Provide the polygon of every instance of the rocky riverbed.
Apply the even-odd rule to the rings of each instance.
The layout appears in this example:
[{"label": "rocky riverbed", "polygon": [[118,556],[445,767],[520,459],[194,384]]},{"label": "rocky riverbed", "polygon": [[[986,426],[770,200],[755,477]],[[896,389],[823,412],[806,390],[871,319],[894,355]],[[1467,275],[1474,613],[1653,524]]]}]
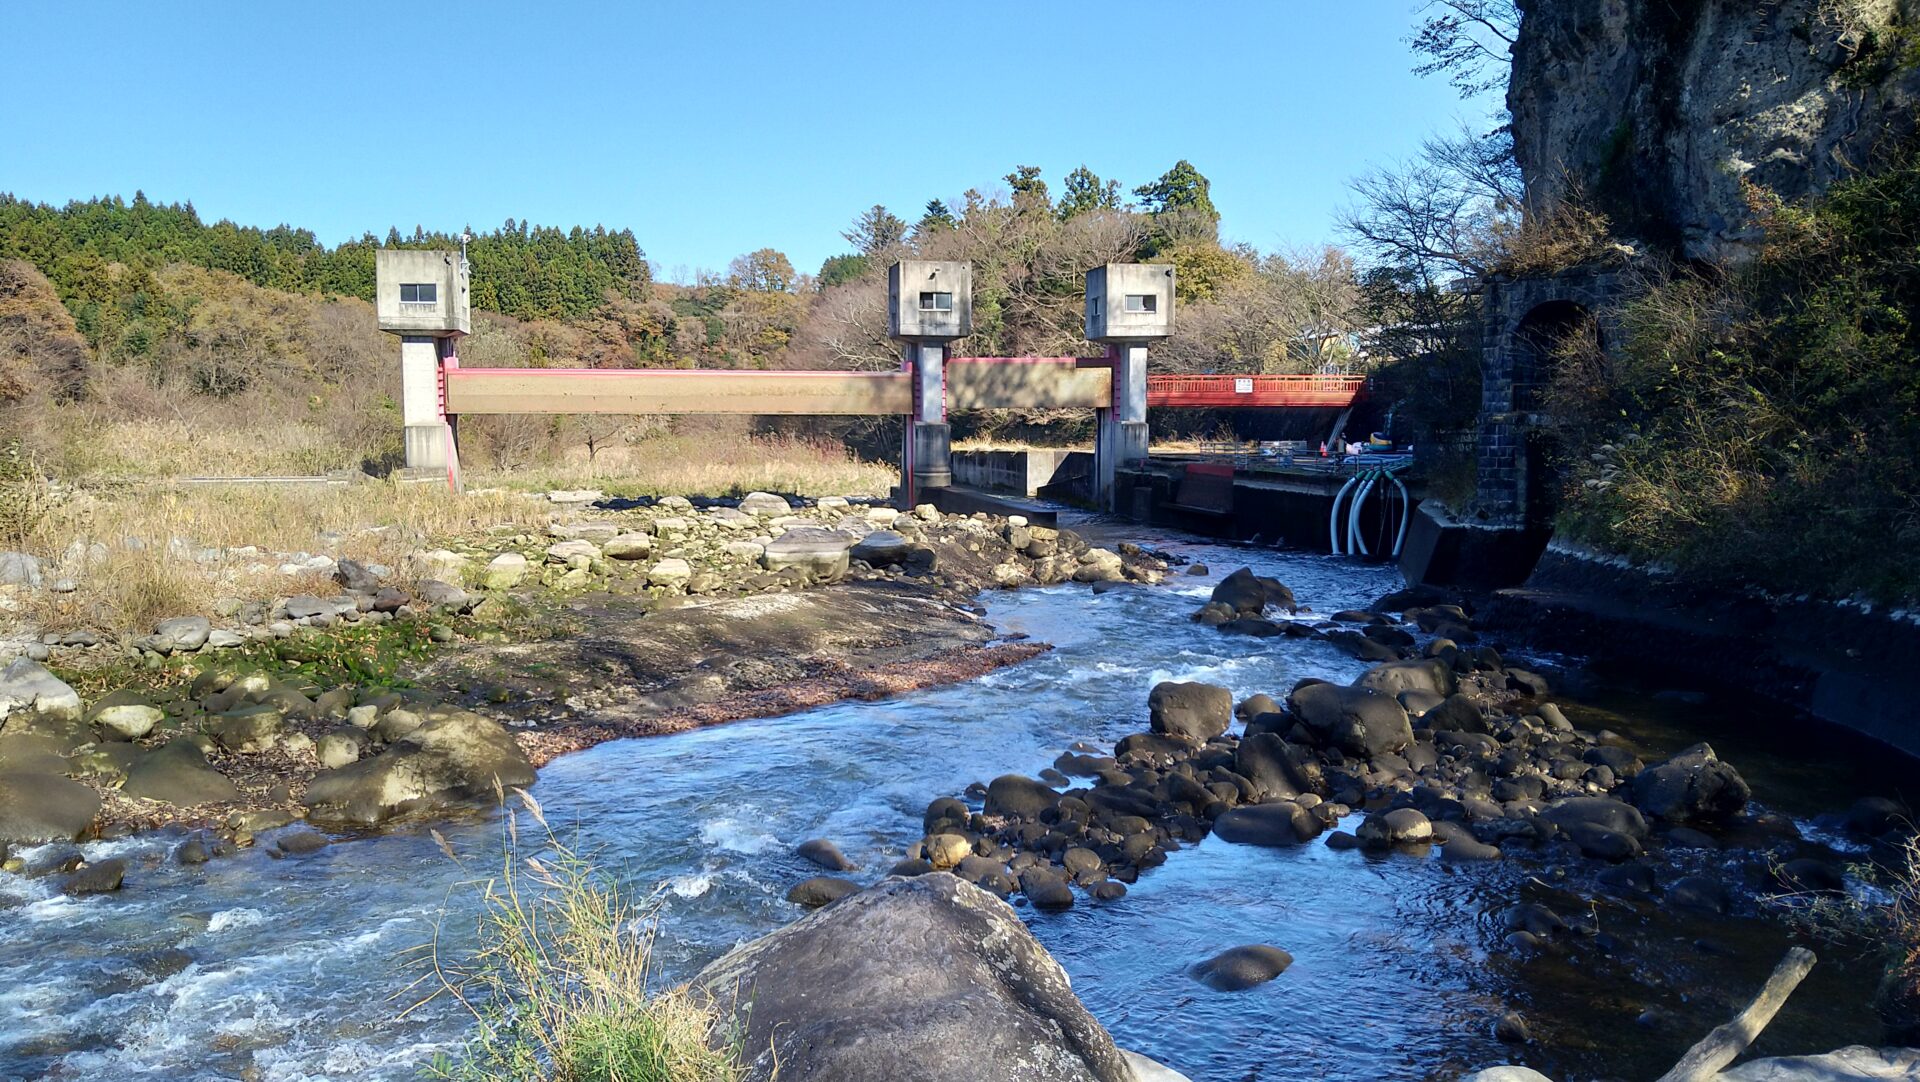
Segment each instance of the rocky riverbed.
[{"label": "rocky riverbed", "polygon": [[[501,532],[417,555],[414,579],[344,559],[332,565],[338,596],[301,595],[220,605],[231,627],[200,617],[171,618],[118,644],[98,634],[48,636],[0,677],[0,845],[74,841],[171,823],[208,829],[192,853],[219,853],[298,819],[331,828],[363,827],[497,797],[558,755],[619,736],[652,735],[961,680],[1032,657],[1043,644],[1001,641],[970,606],[979,589],[1079,581],[1097,587],[1159,580],[1167,562],[1132,545],[1095,549],[1072,532],[985,516],[947,516],[926,505],[910,513],[827,498],[798,509],[781,496],[762,493],[702,508],[675,497],[631,508],[560,512],[543,533]],[[137,684],[83,698],[35,656],[107,684],[138,675]],[[74,889],[109,889],[110,874],[72,875]],[[341,654],[346,662],[318,672],[310,661]]]}]

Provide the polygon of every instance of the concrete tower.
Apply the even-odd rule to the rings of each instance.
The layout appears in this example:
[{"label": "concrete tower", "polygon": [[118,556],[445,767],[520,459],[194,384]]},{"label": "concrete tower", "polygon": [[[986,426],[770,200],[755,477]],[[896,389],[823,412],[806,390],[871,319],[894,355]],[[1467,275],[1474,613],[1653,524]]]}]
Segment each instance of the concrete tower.
[{"label": "concrete tower", "polygon": [[1098,505],[1111,510],[1116,470],[1144,462],[1148,458],[1147,391],[1147,343],[1170,336],[1174,327],[1175,273],[1171,265],[1110,264],[1087,271],[1085,290],[1085,334],[1088,340],[1112,345],[1112,408],[1097,411],[1095,498]]},{"label": "concrete tower", "polygon": [[383,249],[376,253],[376,306],[379,329],[400,336],[405,462],[407,470],[434,475],[449,475],[457,459],[453,450],[454,434],[445,413],[441,370],[444,364],[457,363],[456,342],[471,330],[467,264],[462,253],[448,251]]},{"label": "concrete tower", "polygon": [[895,263],[889,270],[889,335],[903,343],[904,365],[913,374],[914,406],[905,438],[904,463],[906,490],[911,503],[926,489],[950,487],[950,430],[946,414],[944,368],[950,342],[971,332],[970,263],[908,260]]}]

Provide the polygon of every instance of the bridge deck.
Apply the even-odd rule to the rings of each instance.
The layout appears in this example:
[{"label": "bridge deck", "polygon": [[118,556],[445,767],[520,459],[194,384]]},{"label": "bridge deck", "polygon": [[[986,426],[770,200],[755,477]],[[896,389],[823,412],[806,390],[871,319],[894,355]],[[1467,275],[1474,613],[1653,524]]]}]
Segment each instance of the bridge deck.
[{"label": "bridge deck", "polygon": [[1312,375],[1149,375],[1147,395],[1149,407],[1230,408],[1343,408],[1352,404],[1365,387],[1365,377]]}]

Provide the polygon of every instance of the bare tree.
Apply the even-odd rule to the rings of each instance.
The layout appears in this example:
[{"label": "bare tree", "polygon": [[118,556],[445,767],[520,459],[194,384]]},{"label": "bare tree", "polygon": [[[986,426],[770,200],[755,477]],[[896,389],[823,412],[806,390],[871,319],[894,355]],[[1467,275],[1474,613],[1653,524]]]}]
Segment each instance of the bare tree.
[{"label": "bare tree", "polygon": [[1409,42],[1415,52],[1427,58],[1413,69],[1419,76],[1445,74],[1462,98],[1471,98],[1504,85],[1508,79],[1512,48],[1517,40],[1522,14],[1515,0],[1431,0],[1423,9],[1423,20]]}]

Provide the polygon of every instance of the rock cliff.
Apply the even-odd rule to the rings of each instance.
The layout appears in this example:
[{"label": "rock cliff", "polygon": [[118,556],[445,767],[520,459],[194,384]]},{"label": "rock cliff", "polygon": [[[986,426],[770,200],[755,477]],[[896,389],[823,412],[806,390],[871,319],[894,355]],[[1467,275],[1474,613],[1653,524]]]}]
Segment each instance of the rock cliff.
[{"label": "rock cliff", "polygon": [[1508,97],[1517,154],[1534,200],[1552,201],[1576,186],[1614,221],[1615,230],[1691,258],[1735,258],[1755,236],[1744,181],[1792,200],[1812,194],[1891,151],[1913,132],[1920,109],[1920,0],[1517,0],[1523,14]]}]

